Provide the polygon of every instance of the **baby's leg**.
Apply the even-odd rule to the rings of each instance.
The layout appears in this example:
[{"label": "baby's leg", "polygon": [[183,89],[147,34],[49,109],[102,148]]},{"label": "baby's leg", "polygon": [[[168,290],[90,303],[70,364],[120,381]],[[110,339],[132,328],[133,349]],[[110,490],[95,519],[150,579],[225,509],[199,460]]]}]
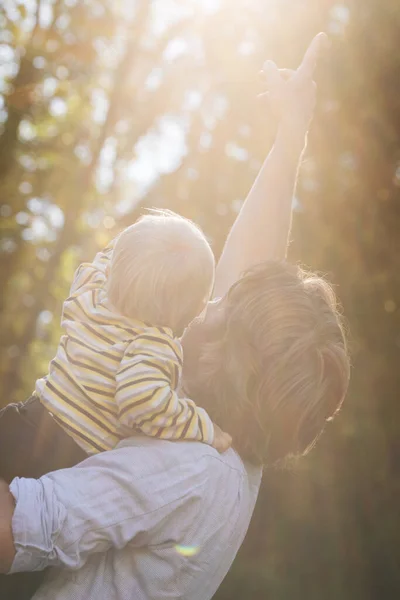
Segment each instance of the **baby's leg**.
[{"label": "baby's leg", "polygon": [[0,477],[9,483],[16,476],[37,478],[47,473],[58,469],[71,467],[85,459],[87,455],[74,441],[54,420],[42,405],[36,396],[32,396],[26,402],[18,404],[11,404],[0,411]]},{"label": "baby's leg", "polygon": [[[23,403],[9,405],[0,411],[0,477],[10,483],[14,477],[39,477],[46,473],[59,469],[73,466],[86,458],[85,452],[62,429],[52,418],[42,405],[37,397],[33,396]],[[0,599],[27,600],[31,598],[42,582],[45,572],[21,573],[13,575],[0,575]]]}]

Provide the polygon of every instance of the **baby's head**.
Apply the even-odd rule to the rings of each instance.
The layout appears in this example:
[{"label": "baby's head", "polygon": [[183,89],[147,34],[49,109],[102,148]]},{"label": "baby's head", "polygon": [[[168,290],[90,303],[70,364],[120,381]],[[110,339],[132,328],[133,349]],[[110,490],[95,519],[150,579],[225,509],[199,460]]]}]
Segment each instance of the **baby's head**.
[{"label": "baby's head", "polygon": [[203,311],[210,297],[214,283],[215,261],[212,251],[203,233],[193,222],[169,211],[153,211],[142,217],[120,234],[115,244],[108,277],[108,297],[117,310],[128,317],[138,319],[154,326],[170,327],[176,335],[180,335],[188,324]]}]

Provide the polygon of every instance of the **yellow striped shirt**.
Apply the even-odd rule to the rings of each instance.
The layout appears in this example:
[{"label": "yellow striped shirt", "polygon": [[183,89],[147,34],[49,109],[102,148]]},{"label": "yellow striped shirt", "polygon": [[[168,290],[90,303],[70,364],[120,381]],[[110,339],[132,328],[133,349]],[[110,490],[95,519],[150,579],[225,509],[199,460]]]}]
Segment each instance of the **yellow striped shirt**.
[{"label": "yellow striped shirt", "polygon": [[106,272],[111,258],[113,243],[96,255],[94,263],[84,263],[77,270],[69,297],[63,304],[62,325],[65,333],[61,338],[55,358],[51,361],[48,375],[36,382],[36,391],[44,405],[54,418],[89,455],[112,449],[120,440],[131,435],[134,430],[148,435],[172,440],[189,439],[212,443],[214,435],[213,425],[206,412],[189,399],[179,397],[176,391],[181,376],[183,355],[180,341],[173,337],[172,329],[155,327],[125,317],[117,312],[108,301],[105,288]]}]

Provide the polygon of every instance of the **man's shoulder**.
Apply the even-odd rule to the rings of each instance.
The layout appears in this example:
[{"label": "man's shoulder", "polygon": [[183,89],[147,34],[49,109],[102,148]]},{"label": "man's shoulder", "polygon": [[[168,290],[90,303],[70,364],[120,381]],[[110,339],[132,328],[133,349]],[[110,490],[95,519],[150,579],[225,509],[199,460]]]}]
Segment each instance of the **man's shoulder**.
[{"label": "man's shoulder", "polygon": [[198,490],[202,481],[207,488],[212,483],[230,486],[240,486],[244,479],[251,484],[258,485],[262,470],[244,463],[238,454],[232,448],[220,455],[213,447],[203,443],[191,441],[175,441],[161,440],[141,435],[137,435],[121,441],[114,450],[124,455],[126,461],[140,463],[142,471],[146,471],[147,475],[152,474],[155,478],[163,473],[171,479],[176,478],[184,485],[196,479]]},{"label": "man's shoulder", "polygon": [[221,455],[208,445],[197,442],[184,441],[180,442],[163,440],[138,435],[123,440],[112,450],[91,457],[80,464],[78,468],[95,470],[101,477],[102,481],[101,485],[112,485],[113,479],[124,485],[126,489],[131,489],[133,493],[144,497],[152,510],[159,506],[179,501],[184,498],[195,498],[207,504],[213,500],[223,503],[225,498],[243,493],[252,495],[257,493],[260,478],[260,474],[244,464],[233,448]]},{"label": "man's shoulder", "polygon": [[241,473],[245,471],[245,466],[235,451],[229,450],[222,454],[218,453],[213,447],[203,443],[192,441],[176,441],[162,440],[142,435],[135,435],[120,442],[114,449],[137,455],[142,455],[146,457],[148,463],[161,464],[166,468],[173,467],[177,464],[181,466],[201,463],[203,469],[206,464],[215,464],[215,468],[222,468],[233,469]]}]

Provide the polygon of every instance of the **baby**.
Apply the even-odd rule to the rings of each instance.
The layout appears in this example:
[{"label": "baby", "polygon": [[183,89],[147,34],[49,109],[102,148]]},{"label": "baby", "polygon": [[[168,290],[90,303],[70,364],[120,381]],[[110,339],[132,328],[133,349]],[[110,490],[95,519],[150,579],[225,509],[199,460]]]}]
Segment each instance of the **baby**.
[{"label": "baby", "polygon": [[122,439],[138,431],[150,436],[173,440],[197,440],[212,445],[222,452],[230,445],[229,437],[214,426],[206,412],[189,399],[179,397],[177,391],[181,376],[183,356],[179,338],[187,325],[204,310],[210,298],[214,282],[215,263],[212,251],[203,233],[190,221],[173,213],[157,211],[143,216],[119,235],[104,251],[97,254],[93,263],[84,263],[77,270],[69,297],[63,304],[62,326],[65,331],[46,377],[37,381],[35,394],[53,418],[87,454],[110,450]]}]

